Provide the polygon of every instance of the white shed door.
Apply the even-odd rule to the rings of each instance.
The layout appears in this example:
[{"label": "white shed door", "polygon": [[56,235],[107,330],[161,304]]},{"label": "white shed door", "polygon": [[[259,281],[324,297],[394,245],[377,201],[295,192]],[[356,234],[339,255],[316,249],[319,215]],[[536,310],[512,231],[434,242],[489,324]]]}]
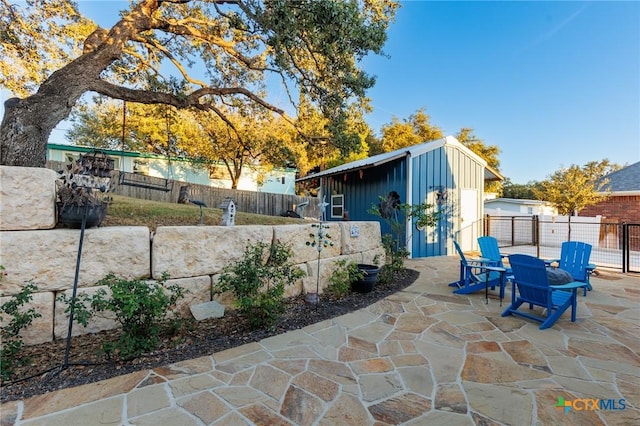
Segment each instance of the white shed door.
[{"label": "white shed door", "polygon": [[458,242],[464,252],[465,251],[475,250],[476,245],[474,240],[477,236],[478,218],[478,195],[476,189],[462,189],[460,199],[460,229]]}]

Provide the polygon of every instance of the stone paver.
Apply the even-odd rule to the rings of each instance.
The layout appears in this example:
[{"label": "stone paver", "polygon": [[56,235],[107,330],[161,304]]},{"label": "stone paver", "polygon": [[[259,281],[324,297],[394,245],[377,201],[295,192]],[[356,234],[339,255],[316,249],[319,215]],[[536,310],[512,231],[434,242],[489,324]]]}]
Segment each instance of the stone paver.
[{"label": "stone paver", "polygon": [[[483,292],[466,296],[452,294],[447,284],[457,278],[458,260],[452,257],[409,260],[406,265],[422,272],[414,285],[365,309],[295,331],[207,356],[103,381],[0,405],[0,425],[160,425],[353,425],[563,425],[633,425],[640,417],[640,277],[620,274],[613,280],[593,277],[594,290],[579,298],[577,321],[571,324],[568,311],[551,329],[540,331],[537,323],[521,318],[500,316],[510,300],[510,290],[502,306],[494,294],[486,304]],[[586,399],[603,401],[599,409],[583,409]],[[569,401],[570,409],[558,405],[560,401]]]}]

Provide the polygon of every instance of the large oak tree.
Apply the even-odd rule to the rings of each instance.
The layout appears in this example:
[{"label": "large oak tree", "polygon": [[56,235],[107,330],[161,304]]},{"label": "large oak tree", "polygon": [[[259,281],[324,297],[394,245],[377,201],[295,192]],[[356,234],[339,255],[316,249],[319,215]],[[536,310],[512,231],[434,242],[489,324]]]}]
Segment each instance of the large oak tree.
[{"label": "large oak tree", "polygon": [[[2,63],[2,84],[18,96],[5,101],[5,112],[0,129],[0,165],[44,166],[48,138],[53,128],[66,117],[84,93],[93,92],[115,99],[146,104],[164,104],[179,108],[193,108],[212,112],[227,121],[222,105],[255,104],[267,110],[286,116],[284,108],[268,100],[264,83],[269,76],[277,76],[293,106],[301,96],[319,107],[330,120],[329,132],[335,144],[347,148],[358,139],[345,137],[345,111],[351,103],[362,98],[375,81],[359,67],[359,59],[370,53],[380,53],[386,38],[386,31],[398,5],[391,0],[141,0],[132,2],[130,9],[122,12],[122,18],[110,29],[95,28],[86,39],[87,21],[80,16],[74,3],[68,0],[32,0],[21,6],[0,0],[0,56]],[[73,38],[83,38],[83,52],[75,55]],[[36,71],[52,69],[52,59],[65,64],[51,73]],[[52,22],[55,28],[36,29],[43,22]],[[30,55],[45,48],[57,54]],[[23,63],[29,72],[21,73],[19,63]],[[15,76],[8,72],[12,68],[18,71]],[[33,94],[28,84],[38,89]],[[163,75],[168,68],[171,76]]]}]

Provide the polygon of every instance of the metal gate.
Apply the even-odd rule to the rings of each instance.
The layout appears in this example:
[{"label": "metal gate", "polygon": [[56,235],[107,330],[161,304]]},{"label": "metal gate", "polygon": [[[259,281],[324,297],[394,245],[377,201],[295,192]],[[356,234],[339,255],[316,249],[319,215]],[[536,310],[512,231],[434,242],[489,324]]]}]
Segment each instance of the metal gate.
[{"label": "metal gate", "polygon": [[592,262],[600,266],[609,268],[620,269],[624,272],[640,273],[640,224],[632,224],[602,221],[603,222],[586,222],[580,217],[556,217],[542,221],[539,216],[494,216],[486,215],[484,223],[484,235],[494,236],[506,253],[525,253],[544,258],[555,258],[559,256],[561,244],[565,241],[581,241],[591,244],[593,248],[591,256]]},{"label": "metal gate", "polygon": [[640,224],[623,224],[623,232],[622,236],[623,244],[623,264],[622,268],[623,272],[631,272],[640,273]]}]

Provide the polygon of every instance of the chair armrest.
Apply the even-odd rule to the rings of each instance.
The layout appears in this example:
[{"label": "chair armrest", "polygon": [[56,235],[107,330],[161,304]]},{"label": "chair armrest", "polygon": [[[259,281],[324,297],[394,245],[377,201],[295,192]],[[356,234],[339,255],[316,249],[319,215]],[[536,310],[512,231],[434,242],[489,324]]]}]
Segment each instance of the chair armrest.
[{"label": "chair armrest", "polygon": [[495,266],[499,264],[500,262],[491,259],[485,258],[477,258],[473,259],[467,260],[468,263],[472,263],[474,267],[491,266]]},{"label": "chair armrest", "polygon": [[569,283],[560,285],[550,285],[550,287],[554,290],[570,290],[579,288],[583,287],[587,285],[587,283],[574,281],[574,282]]},{"label": "chair armrest", "polygon": [[485,266],[480,268],[485,269],[490,271],[501,272],[506,272],[506,269],[502,267],[490,266]]}]

